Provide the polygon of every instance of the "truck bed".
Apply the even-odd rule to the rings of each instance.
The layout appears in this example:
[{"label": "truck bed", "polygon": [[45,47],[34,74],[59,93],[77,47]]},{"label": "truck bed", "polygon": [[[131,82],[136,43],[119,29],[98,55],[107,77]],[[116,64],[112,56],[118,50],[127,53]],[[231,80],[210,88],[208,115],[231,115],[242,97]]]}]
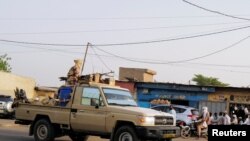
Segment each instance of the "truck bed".
[{"label": "truck bed", "polygon": [[55,106],[37,105],[20,103],[16,108],[16,114],[15,112],[16,120],[30,121],[34,121],[37,116],[46,116],[50,118],[51,123],[61,124],[65,125],[69,125],[70,123],[70,116],[71,108],[65,107]]}]

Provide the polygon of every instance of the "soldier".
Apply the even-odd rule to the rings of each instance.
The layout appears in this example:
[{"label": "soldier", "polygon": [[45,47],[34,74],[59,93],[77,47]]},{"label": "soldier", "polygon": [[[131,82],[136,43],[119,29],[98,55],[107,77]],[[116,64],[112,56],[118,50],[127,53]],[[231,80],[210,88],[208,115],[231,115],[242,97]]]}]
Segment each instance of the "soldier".
[{"label": "soldier", "polygon": [[78,77],[80,76],[81,66],[83,62],[81,61],[83,60],[77,59],[79,60],[74,60],[75,65],[71,67],[67,75],[67,84],[70,85],[75,85],[78,81]]}]

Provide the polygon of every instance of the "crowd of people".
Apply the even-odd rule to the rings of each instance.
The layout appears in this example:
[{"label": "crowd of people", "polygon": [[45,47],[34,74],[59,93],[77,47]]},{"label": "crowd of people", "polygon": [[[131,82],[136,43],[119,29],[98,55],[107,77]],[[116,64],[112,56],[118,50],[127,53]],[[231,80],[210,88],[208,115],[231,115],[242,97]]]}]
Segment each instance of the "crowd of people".
[{"label": "crowd of people", "polygon": [[250,125],[250,113],[248,111],[249,108],[246,106],[240,105],[230,105],[229,113],[225,111],[225,112],[214,113],[210,113],[210,117],[208,123],[208,124],[215,125]]},{"label": "crowd of people", "polygon": [[239,117],[238,118],[236,114],[233,114],[229,115],[226,111],[224,112],[219,112],[219,114],[215,113],[210,113],[210,116],[208,124],[209,126],[209,124],[214,125],[241,125],[245,124],[246,125],[250,125],[250,114],[246,114],[245,118]]},{"label": "crowd of people", "polygon": [[222,112],[219,112],[219,114],[215,113],[217,112],[213,113],[209,112],[207,107],[203,107],[202,110],[201,116],[197,119],[201,121],[197,123],[197,130],[198,136],[199,138],[201,134],[201,130],[208,127],[208,125],[250,125],[250,113],[248,112],[248,108],[245,107],[243,108],[245,112],[244,114],[244,118],[240,117],[237,117],[235,110],[232,114],[229,115],[226,111]]}]

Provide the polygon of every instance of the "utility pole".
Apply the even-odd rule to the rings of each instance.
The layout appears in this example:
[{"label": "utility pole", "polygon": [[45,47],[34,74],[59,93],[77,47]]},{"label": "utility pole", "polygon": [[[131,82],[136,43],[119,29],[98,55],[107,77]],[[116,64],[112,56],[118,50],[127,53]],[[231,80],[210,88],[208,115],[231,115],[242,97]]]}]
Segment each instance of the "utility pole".
[{"label": "utility pole", "polygon": [[84,65],[85,63],[88,50],[88,49],[91,44],[88,42],[86,48],[83,62],[81,71],[80,75],[81,73],[81,76],[84,68]]}]

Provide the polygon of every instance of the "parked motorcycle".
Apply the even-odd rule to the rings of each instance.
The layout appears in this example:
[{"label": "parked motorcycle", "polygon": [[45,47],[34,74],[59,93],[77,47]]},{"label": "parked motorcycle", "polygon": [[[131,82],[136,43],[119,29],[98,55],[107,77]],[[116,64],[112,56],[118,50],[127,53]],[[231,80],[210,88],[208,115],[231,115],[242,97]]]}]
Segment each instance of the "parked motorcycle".
[{"label": "parked motorcycle", "polygon": [[[192,137],[195,136],[197,137],[198,136],[197,127],[197,123],[198,125],[199,121],[194,121],[194,119],[190,125],[185,125],[187,126],[182,125],[182,123],[179,123],[179,125],[181,129],[181,137],[186,138],[188,138],[192,136]],[[207,139],[208,135],[208,131],[207,128],[205,128],[201,130],[201,137],[203,137]]]}]

